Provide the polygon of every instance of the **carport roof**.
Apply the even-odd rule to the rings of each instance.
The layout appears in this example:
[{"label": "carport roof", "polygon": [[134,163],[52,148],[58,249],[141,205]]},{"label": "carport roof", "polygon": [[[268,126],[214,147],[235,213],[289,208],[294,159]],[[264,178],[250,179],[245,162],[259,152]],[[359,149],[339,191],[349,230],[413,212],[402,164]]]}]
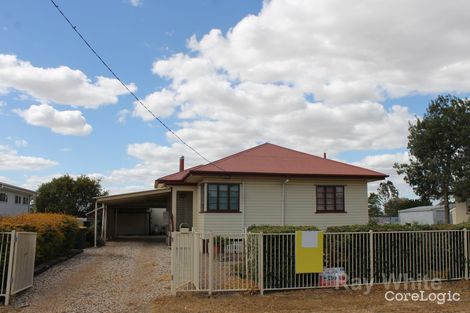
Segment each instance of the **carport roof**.
[{"label": "carport roof", "polygon": [[168,194],[171,192],[171,188],[160,188],[149,190],[129,193],[125,193],[112,195],[107,196],[95,197],[96,202],[99,204],[104,204],[115,207],[138,208],[161,207],[165,207]]}]

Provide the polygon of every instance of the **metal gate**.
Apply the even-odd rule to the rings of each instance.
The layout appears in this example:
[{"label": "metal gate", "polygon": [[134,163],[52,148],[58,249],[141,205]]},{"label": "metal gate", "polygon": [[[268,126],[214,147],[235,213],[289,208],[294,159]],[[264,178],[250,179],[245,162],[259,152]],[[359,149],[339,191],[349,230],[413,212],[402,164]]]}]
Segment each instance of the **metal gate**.
[{"label": "metal gate", "polygon": [[262,279],[262,271],[259,271],[261,259],[260,248],[262,236],[258,234],[247,233],[235,234],[217,234],[190,232],[172,232],[172,293],[188,291],[207,291],[210,295],[212,292],[225,291],[259,290]]},{"label": "metal gate", "polygon": [[32,232],[18,232],[14,231],[8,232],[0,232],[0,269],[2,272],[2,278],[0,286],[0,296],[5,297],[5,305],[9,304],[10,296],[28,288],[32,287],[33,283],[34,269],[36,246],[36,240],[37,234]]}]

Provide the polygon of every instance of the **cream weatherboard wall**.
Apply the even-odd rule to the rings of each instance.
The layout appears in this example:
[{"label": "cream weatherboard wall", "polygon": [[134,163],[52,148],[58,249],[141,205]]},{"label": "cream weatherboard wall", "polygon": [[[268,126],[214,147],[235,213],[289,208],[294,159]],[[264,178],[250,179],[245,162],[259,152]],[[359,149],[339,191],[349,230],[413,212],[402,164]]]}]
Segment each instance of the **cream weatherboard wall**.
[{"label": "cream weatherboard wall", "polygon": [[[322,228],[335,225],[364,224],[368,223],[367,194],[367,180],[352,180],[324,179],[320,180],[306,179],[284,179],[248,178],[233,180],[229,179],[205,178],[202,183],[220,182],[241,184],[240,205],[240,212],[234,213],[215,213],[201,212],[201,183],[198,187],[197,200],[193,209],[194,226],[196,230],[207,232],[242,232],[251,225],[313,225]],[[316,213],[316,185],[343,185],[345,189],[345,213]]]}]

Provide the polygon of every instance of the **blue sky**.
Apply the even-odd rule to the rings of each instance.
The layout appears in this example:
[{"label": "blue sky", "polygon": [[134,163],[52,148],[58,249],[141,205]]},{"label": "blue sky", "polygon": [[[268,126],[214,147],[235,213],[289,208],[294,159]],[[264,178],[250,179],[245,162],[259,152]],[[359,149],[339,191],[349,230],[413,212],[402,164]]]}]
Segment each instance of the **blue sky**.
[{"label": "blue sky", "polygon": [[[456,50],[448,55],[442,49],[430,50],[422,57],[427,41],[450,38],[449,34],[465,35],[466,29],[458,5],[447,6],[449,23],[437,23],[438,31],[426,27],[428,19],[439,15],[440,7],[422,13],[425,2],[418,2],[403,15],[404,1],[389,9],[386,4],[365,13],[338,1],[307,1],[293,4],[286,1],[228,1],[218,0],[206,1],[58,1],[60,7],[124,81],[136,88],[136,93],[183,138],[209,158],[214,159],[266,141],[317,154],[325,153],[334,158],[394,174],[391,164],[406,160],[406,125],[415,117],[423,114],[429,101],[438,93],[452,92],[463,96],[468,94],[466,82],[455,63],[467,67],[467,42],[452,38],[447,46]],[[0,5],[0,72],[0,179],[29,188],[60,174],[90,174],[103,179],[103,184],[113,192],[151,188],[153,179],[177,169],[177,156],[184,154],[189,165],[203,162],[171,138],[161,126],[136,108],[133,99],[113,83],[101,86],[97,77],[113,78],[76,36],[48,0],[34,1],[5,0]],[[377,24],[377,15],[393,21],[399,15],[403,22],[401,30]],[[398,176],[391,176],[405,195],[412,195],[411,191]],[[400,33],[408,22],[413,28]]]}]

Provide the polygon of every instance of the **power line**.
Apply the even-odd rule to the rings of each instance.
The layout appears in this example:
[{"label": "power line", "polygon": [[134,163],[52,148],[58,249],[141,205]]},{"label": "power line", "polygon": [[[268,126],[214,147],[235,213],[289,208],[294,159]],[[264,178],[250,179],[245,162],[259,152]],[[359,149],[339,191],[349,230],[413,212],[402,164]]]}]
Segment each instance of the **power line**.
[{"label": "power line", "polygon": [[212,162],[190,145],[186,142],[178,135],[164,122],[146,106],[140,98],[131,90],[111,68],[84,37],[81,33],[60,8],[54,0],[50,0],[53,5],[66,21],[68,24],[92,52],[107,69],[120,83],[135,100],[141,105],[166,129],[183,144],[208,163],[213,165],[225,172],[225,170]]}]

